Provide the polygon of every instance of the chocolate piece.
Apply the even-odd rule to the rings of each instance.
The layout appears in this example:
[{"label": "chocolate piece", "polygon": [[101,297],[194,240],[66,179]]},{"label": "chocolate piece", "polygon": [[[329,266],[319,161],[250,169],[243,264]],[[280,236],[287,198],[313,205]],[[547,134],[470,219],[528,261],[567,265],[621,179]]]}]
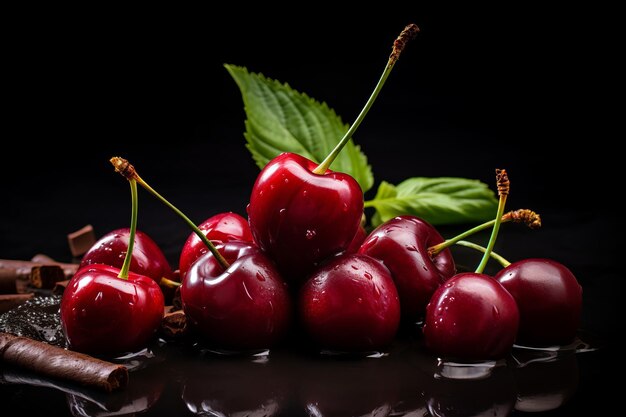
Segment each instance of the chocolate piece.
[{"label": "chocolate piece", "polygon": [[6,333],[0,333],[0,358],[3,362],[27,369],[50,377],[72,381],[84,385],[101,389],[108,392],[125,387],[128,381],[128,372],[126,367],[101,360],[87,355],[53,346],[27,338],[16,336]]},{"label": "chocolate piece", "polygon": [[180,338],[186,335],[188,330],[187,320],[185,315],[183,311],[177,311],[173,312],[167,313],[163,317],[160,330],[162,335],[167,338]]},{"label": "chocolate piece", "polygon": [[29,281],[34,288],[41,289],[52,289],[57,282],[65,280],[65,275],[63,269],[57,265],[43,265],[32,267]]},{"label": "chocolate piece", "polygon": [[0,294],[11,294],[16,293],[17,289],[16,280],[17,274],[15,269],[0,269]]},{"label": "chocolate piece", "polygon": [[4,313],[24,303],[35,295],[31,293],[32,294],[4,294],[0,295],[0,314]]},{"label": "chocolate piece", "polygon": [[71,252],[73,257],[78,257],[84,255],[96,242],[95,234],[92,225],[87,225],[82,228],[78,230],[67,235],[68,243]]},{"label": "chocolate piece", "polygon": [[15,271],[8,273],[13,273],[16,279],[20,279],[29,280],[32,268],[36,266],[47,265],[57,265],[63,269],[66,279],[70,279],[74,275],[78,268],[78,264],[64,263],[57,262],[47,257],[43,258],[40,257],[46,255],[38,255],[32,259],[35,261],[12,260],[6,259],[0,259],[0,270],[8,271]]}]

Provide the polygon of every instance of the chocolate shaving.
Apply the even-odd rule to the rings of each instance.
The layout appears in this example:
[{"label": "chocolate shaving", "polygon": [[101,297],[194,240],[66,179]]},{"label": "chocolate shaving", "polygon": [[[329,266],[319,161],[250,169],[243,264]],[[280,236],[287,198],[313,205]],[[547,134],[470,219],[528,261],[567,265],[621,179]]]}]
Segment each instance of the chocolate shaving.
[{"label": "chocolate shaving", "polygon": [[101,360],[87,355],[53,346],[27,338],[0,332],[0,358],[4,363],[27,369],[51,377],[71,381],[79,384],[96,388],[109,392],[125,387],[128,382],[128,371],[126,367]]},{"label": "chocolate shaving", "polygon": [[160,331],[163,336],[167,338],[172,339],[180,338],[186,335],[188,330],[188,326],[186,317],[183,311],[177,311],[171,312],[165,314],[162,321]]}]

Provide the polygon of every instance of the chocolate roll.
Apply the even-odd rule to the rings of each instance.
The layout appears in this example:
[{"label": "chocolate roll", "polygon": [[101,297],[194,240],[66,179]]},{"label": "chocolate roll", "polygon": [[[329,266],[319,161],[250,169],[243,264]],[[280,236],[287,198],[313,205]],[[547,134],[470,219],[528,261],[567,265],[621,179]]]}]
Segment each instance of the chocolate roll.
[{"label": "chocolate roll", "polygon": [[87,386],[98,388],[108,392],[125,387],[128,382],[128,372],[126,367],[101,360],[87,355],[53,346],[27,338],[16,336],[6,333],[0,333],[0,360],[8,364],[24,368],[51,377],[75,382]]}]

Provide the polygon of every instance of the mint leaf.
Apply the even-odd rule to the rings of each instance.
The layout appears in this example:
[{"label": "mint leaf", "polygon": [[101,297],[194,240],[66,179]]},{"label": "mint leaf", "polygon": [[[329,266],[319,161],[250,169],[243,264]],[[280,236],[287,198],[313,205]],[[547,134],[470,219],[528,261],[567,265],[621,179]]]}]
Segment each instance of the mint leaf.
[{"label": "mint leaf", "polygon": [[396,216],[408,214],[417,216],[435,225],[444,224],[478,222],[486,221],[494,217],[497,209],[497,200],[494,194],[487,185],[477,180],[451,177],[431,178],[418,177],[405,180],[396,186],[384,181],[380,185],[373,200],[365,202],[365,207],[372,207],[377,211],[372,218],[372,225],[376,226]]},{"label": "mint leaf", "polygon": [[[322,161],[340,140],[348,129],[348,125],[344,124],[339,116],[325,103],[319,103],[305,94],[297,92],[287,85],[265,77],[261,74],[251,73],[245,68],[231,65],[224,65],[241,90],[247,117],[245,136],[248,148],[258,166],[262,168],[273,158],[283,152],[290,152],[302,155],[318,163]],[[350,141],[329,168],[349,174],[356,179],[364,192],[371,188],[374,181],[372,172],[366,157],[357,145]]]}]

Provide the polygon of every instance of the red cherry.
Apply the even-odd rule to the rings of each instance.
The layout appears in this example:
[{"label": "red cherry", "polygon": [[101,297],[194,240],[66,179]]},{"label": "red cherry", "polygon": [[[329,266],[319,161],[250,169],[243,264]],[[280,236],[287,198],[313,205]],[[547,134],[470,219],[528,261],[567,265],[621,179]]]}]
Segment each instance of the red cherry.
[{"label": "red cherry", "polygon": [[[130,268],[130,271],[140,275],[148,276],[158,283],[162,277],[173,279],[173,274],[172,269],[160,248],[157,245],[147,234],[137,230]],[[83,257],[79,269],[92,265],[101,264],[112,266],[119,269],[122,267],[128,246],[130,230],[129,228],[121,228],[108,233],[98,240]]]},{"label": "red cherry", "polygon": [[242,349],[266,348],[275,344],[283,337],[289,326],[291,317],[291,302],[286,284],[281,278],[272,262],[257,248],[250,243],[233,241],[214,245],[231,265],[224,271],[211,252],[204,254],[192,264],[181,287],[181,299],[185,313],[193,327],[204,337],[223,348]]},{"label": "red cherry", "polygon": [[164,302],[161,290],[152,278],[131,272],[127,281],[118,277],[119,269],[108,265],[96,264],[79,269],[73,277],[64,292],[60,309],[62,327],[71,349],[89,353],[111,354],[134,351],[144,346],[155,334],[160,325],[163,314]]},{"label": "red cherry", "polygon": [[575,337],[581,321],[582,299],[582,288],[573,274],[567,267],[555,261],[547,259],[526,259],[511,264],[499,272],[495,278],[509,291],[516,301],[520,315],[520,324],[517,342],[526,344],[543,346],[565,344],[572,342]]},{"label": "red cherry", "polygon": [[449,249],[443,250],[432,259],[429,254],[428,248],[444,241],[442,237],[433,226],[421,219],[413,216],[400,216],[390,220],[376,228],[367,238],[359,249],[359,253],[381,260],[390,271],[397,288],[401,303],[403,317],[413,320],[423,316],[425,308],[431,297],[440,284],[455,274],[455,264]]},{"label": "red cherry", "polygon": [[400,305],[396,289],[388,270],[377,260],[363,255],[354,254],[342,256],[333,260],[316,271],[302,287],[299,296],[300,314],[303,325],[312,339],[323,348],[345,351],[363,351],[380,349],[390,344],[396,333],[400,318]]},{"label": "red cherry", "polygon": [[[210,240],[216,242],[227,242],[235,240],[253,243],[253,240],[247,220],[235,213],[229,212],[214,215],[203,222],[198,227],[205,235]],[[180,275],[183,279],[192,263],[202,255],[208,252],[208,248],[193,231],[189,236],[182,249],[179,264]]]},{"label": "red cherry", "polygon": [[495,359],[503,357],[512,348],[518,328],[519,314],[515,300],[502,285],[488,275],[473,273],[464,273],[455,276],[435,291],[426,309],[426,316],[423,331],[427,347],[437,354],[446,357],[465,359]]},{"label": "red cherry", "polygon": [[349,175],[328,170],[323,174],[316,174],[312,172],[318,165],[306,158],[292,153],[283,153],[270,161],[260,173],[253,188],[248,209],[248,214],[251,231],[257,244],[274,260],[286,280],[301,282],[310,274],[321,261],[348,248],[359,227],[363,211],[363,194],[357,182]]},{"label": "red cherry", "polygon": [[357,253],[360,247],[366,238],[367,237],[367,233],[364,227],[361,225],[358,229],[347,249],[345,250],[345,254]]}]

